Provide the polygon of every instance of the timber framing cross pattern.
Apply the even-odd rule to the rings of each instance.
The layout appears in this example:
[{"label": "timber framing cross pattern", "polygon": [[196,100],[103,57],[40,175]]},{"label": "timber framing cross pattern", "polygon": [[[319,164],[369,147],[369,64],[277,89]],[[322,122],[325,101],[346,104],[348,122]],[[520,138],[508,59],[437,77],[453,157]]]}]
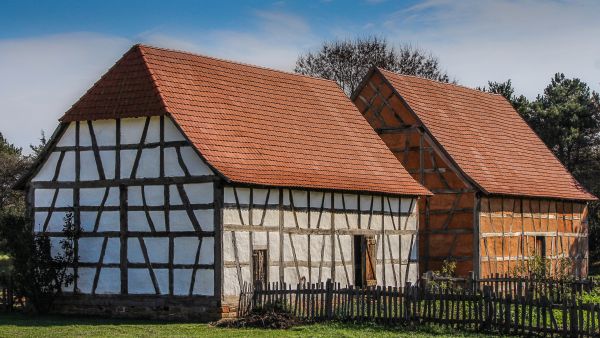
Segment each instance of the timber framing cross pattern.
[{"label": "timber framing cross pattern", "polygon": [[478,276],[510,271],[536,253],[549,258],[556,270],[562,258],[570,258],[576,274],[587,275],[587,243],[586,202],[596,198],[582,189],[503,98],[466,88],[372,69],[350,101],[335,82],[166,49],[135,45],[67,112],[30,173],[22,178],[17,187],[27,190],[28,208],[36,232],[49,234],[56,249],[67,213],[85,230],[74,246],[79,259],[73,267],[77,277],[56,305],[62,313],[110,314],[119,316],[207,320],[235,314],[241,289],[253,283],[319,283],[330,279],[341,285],[398,287],[417,280],[420,272],[438,268],[445,259],[457,260],[459,274],[475,271]]},{"label": "timber framing cross pattern", "polygon": [[399,286],[418,277],[418,199],[430,193],[404,170],[362,116],[334,82],[180,52],[136,45],[121,58],[66,114],[30,174],[22,179],[20,186],[27,190],[29,211],[36,231],[48,234],[55,246],[62,237],[63,218],[70,212],[84,230],[74,249],[80,258],[72,268],[78,277],[56,304],[59,312],[162,318],[212,319],[234,313],[242,283],[253,283],[254,276],[261,276],[261,282],[322,282],[330,278],[344,285],[360,283]]},{"label": "timber framing cross pattern", "polygon": [[550,259],[553,271],[559,268],[561,258],[570,258],[575,274],[586,276],[588,253],[587,243],[586,202],[596,199],[579,185],[502,96],[458,86],[410,76],[405,76],[374,68],[369,73],[352,97],[358,108],[393,153],[413,177],[432,192],[420,205],[420,265],[422,271],[438,269],[444,260],[456,260],[459,274],[465,275],[471,270],[481,277],[502,273],[512,272],[536,253]]}]

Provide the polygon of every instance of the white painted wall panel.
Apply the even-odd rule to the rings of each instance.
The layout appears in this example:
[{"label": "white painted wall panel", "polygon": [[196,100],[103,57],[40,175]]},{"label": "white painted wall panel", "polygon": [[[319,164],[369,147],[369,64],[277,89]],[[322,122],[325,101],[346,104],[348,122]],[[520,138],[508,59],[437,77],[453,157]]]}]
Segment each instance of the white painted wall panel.
[{"label": "white painted wall panel", "polygon": [[[100,206],[104,196],[106,189],[104,188],[81,188],[80,191],[80,206]],[[113,192],[113,200],[116,196],[116,205],[118,205],[118,193],[115,197]],[[39,188],[36,193],[41,190]],[[114,199],[112,202],[114,203]],[[109,193],[110,195],[110,190]]]},{"label": "white painted wall panel", "polygon": [[[60,212],[54,211],[51,216],[46,230],[49,232],[62,232],[64,225],[64,219],[67,213],[65,212]],[[35,223],[34,227],[35,231],[42,231],[44,223],[48,214],[47,212],[35,212],[34,219]]]},{"label": "white painted wall panel", "polygon": [[[260,225],[262,219],[262,226],[278,226],[279,222],[279,214],[278,210],[272,209],[262,210],[264,211],[257,210],[253,211],[253,220],[254,218],[253,225]],[[264,213],[264,218],[263,216]]]},{"label": "white painted wall panel", "polygon": [[[120,227],[120,216],[118,211],[103,211],[101,215],[98,230],[99,232],[110,231],[119,231]],[[94,223],[92,222],[88,223],[87,220],[85,224],[82,220],[82,227],[85,226],[84,231],[91,231]],[[95,212],[90,212],[90,214],[93,214],[95,220]],[[81,212],[82,217],[83,219],[84,212]]]},{"label": "white painted wall panel", "polygon": [[145,117],[138,118],[131,118],[121,119],[121,144],[139,144],[143,131],[145,121]]},{"label": "white painted wall panel", "polygon": [[160,142],[160,117],[158,116],[154,116],[150,118],[150,121],[148,129],[146,136],[146,143],[153,143]]},{"label": "white painted wall panel", "polygon": [[197,183],[193,184],[184,184],[184,189],[186,193],[191,204],[203,204],[212,203],[214,199],[213,192],[213,183]]},{"label": "white painted wall panel", "polygon": [[102,120],[96,120],[92,122],[92,124],[96,138],[97,144],[100,146],[114,146],[116,139],[116,120],[108,119]]},{"label": "white painted wall panel", "polygon": [[98,170],[96,166],[96,162],[93,151],[81,151],[80,153],[81,159],[81,163],[85,163],[87,165],[82,165],[81,168],[80,179],[83,181],[95,181],[99,179],[99,174]]},{"label": "white painted wall panel", "polygon": [[295,267],[288,267],[284,268],[284,282],[294,285],[297,284],[300,280],[300,276],[299,278],[298,273]]},{"label": "white painted wall panel", "polygon": [[326,229],[330,229],[331,227],[331,212],[329,211],[323,210],[322,212],[319,210],[313,210],[310,215],[311,219],[311,227],[313,228]]},{"label": "white painted wall panel", "polygon": [[80,123],[80,128],[79,135],[80,139],[79,142],[80,146],[90,146],[92,145],[91,136],[88,125],[85,121]]},{"label": "white painted wall panel", "polygon": [[173,210],[169,212],[170,231],[194,231],[193,225],[186,211],[184,210]]},{"label": "white painted wall panel", "polygon": [[201,248],[199,260],[199,264],[214,264],[214,238],[212,237],[205,237],[204,236],[203,241]]},{"label": "white painted wall panel", "polygon": [[127,239],[127,258],[129,262],[134,263],[145,263],[144,255],[143,254],[138,238],[132,237]]},{"label": "white painted wall panel", "polygon": [[127,213],[128,219],[128,229],[131,231],[141,231],[150,232],[151,230],[147,220],[146,215],[144,211],[130,211]]},{"label": "white painted wall panel", "polygon": [[76,135],[75,127],[76,129],[75,123],[70,122],[68,126],[59,140],[58,139],[57,145],[58,147],[71,146],[75,146],[75,133]]},{"label": "white painted wall panel", "polygon": [[212,209],[208,209],[204,210],[194,210],[194,214],[200,225],[202,231],[214,231],[214,210]]},{"label": "white painted wall panel", "polygon": [[[164,185],[147,185],[143,187],[144,193],[146,200],[146,205],[153,206],[160,206],[164,205]],[[142,191],[142,186],[131,186],[127,188],[128,192],[128,204],[131,206],[143,206]]]},{"label": "white painted wall panel", "polygon": [[164,150],[165,166],[165,175],[171,177],[180,177],[185,175],[185,174],[179,163],[177,154],[175,148],[167,148]]},{"label": "white painted wall panel", "polygon": [[170,202],[169,200],[170,205],[182,205],[183,203],[180,196],[179,192],[176,185],[170,185],[169,188],[169,196]]},{"label": "white painted wall panel", "polygon": [[100,261],[99,260],[102,246],[104,238],[100,237],[87,237],[79,239],[79,262],[87,262],[91,263]]},{"label": "white painted wall panel", "polygon": [[78,279],[77,286],[78,290],[82,293],[91,293],[95,274],[96,270],[95,268],[84,268],[82,267],[78,269]]},{"label": "white painted wall panel", "polygon": [[38,172],[32,179],[33,182],[38,181],[51,181],[54,176],[56,168],[57,163],[60,156],[59,152],[52,152],[47,158],[41,167]]},{"label": "white painted wall panel", "polygon": [[230,262],[235,261],[235,254],[234,249],[233,251],[234,246],[232,242],[232,232],[230,231],[224,231],[223,234],[223,260],[226,262]]},{"label": "white painted wall panel", "polygon": [[139,269],[128,269],[128,290],[129,294],[155,294],[155,291],[150,274],[148,269]]},{"label": "white painted wall panel", "polygon": [[[49,207],[52,205],[52,201],[54,197],[55,189],[37,189],[35,192],[35,201],[34,203],[36,207]],[[56,201],[54,207],[73,207],[73,189],[63,189],[59,189]]]},{"label": "white painted wall panel", "polygon": [[174,295],[188,295],[190,286],[192,273],[192,269],[174,269],[173,275],[174,277]]},{"label": "white painted wall panel", "polygon": [[[238,276],[237,271],[235,267],[225,267],[223,275],[223,295],[237,295],[240,293],[240,289],[238,281]],[[248,278],[244,280],[249,280]]]},{"label": "white painted wall panel", "polygon": [[200,269],[196,271],[195,283],[193,290],[194,295],[214,295],[214,270],[210,269]]},{"label": "white painted wall panel", "polygon": [[254,232],[253,235],[253,244],[255,248],[262,247],[267,247],[267,232]]},{"label": "white painted wall panel", "polygon": [[[107,264],[118,263],[120,263],[120,239],[118,238],[109,238],[107,245],[105,254],[103,262]],[[80,250],[82,250],[81,247]]]},{"label": "white painted wall panel", "polygon": [[61,164],[60,173],[58,177],[58,181],[75,181],[75,153],[72,151],[67,151]]},{"label": "white painted wall panel", "polygon": [[80,224],[83,232],[90,232],[94,230],[95,223],[97,216],[97,212],[95,211],[83,211],[85,212],[80,212]]},{"label": "white painted wall panel", "polygon": [[346,274],[346,269],[342,266],[337,265],[335,268],[336,274],[336,282],[338,282],[344,287],[349,285],[349,281],[351,282],[351,279],[349,280],[351,271],[348,271],[348,274]]},{"label": "white painted wall panel", "polygon": [[103,268],[100,272],[98,283],[96,291],[97,294],[120,294],[120,269],[116,268]]},{"label": "white painted wall panel", "polygon": [[167,269],[153,269],[158,285],[160,294],[165,294],[165,295],[169,293],[169,270]]},{"label": "white painted wall panel", "polygon": [[165,118],[164,133],[164,137],[166,142],[177,141],[183,141],[187,140],[185,138],[171,119],[172,118]]},{"label": "white painted wall panel", "polygon": [[166,237],[152,238],[154,237],[148,237],[144,238],[144,242],[147,248],[148,255],[151,263],[168,263],[169,259],[169,239]]},{"label": "white painted wall panel", "polygon": [[127,150],[125,149],[120,151],[120,165],[121,163],[120,172],[120,177],[123,178],[128,178],[130,177],[133,166],[137,152],[137,150]]},{"label": "white painted wall panel", "polygon": [[115,168],[116,156],[115,152],[111,150],[110,151],[106,150],[108,151],[99,151],[100,157],[103,164],[103,168],[106,179],[114,179],[115,177]]},{"label": "white painted wall panel", "polygon": [[[174,262],[177,264],[194,264],[199,242],[198,238],[194,237],[179,237],[174,239]],[[206,243],[203,241],[202,246]]]},{"label": "white painted wall panel", "polygon": [[238,257],[240,262],[247,262],[251,259],[251,255],[249,247],[249,232],[245,231],[236,231],[235,234],[238,245],[237,249],[238,253]]},{"label": "white painted wall panel", "polygon": [[160,173],[160,148],[152,148],[150,149],[143,149],[140,159],[139,165],[137,169],[136,176],[138,178],[154,178],[159,177]]},{"label": "white painted wall panel", "polygon": [[205,162],[200,158],[195,150],[191,147],[181,147],[181,154],[186,165],[191,175],[197,176],[208,175],[212,175],[214,174]]}]

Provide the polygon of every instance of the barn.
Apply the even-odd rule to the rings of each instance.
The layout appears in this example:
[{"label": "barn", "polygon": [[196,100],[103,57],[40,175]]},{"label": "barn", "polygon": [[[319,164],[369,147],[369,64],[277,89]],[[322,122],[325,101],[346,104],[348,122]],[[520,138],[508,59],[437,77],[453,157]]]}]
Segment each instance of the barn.
[{"label": "barn", "polygon": [[582,188],[507,101],[501,96],[456,85],[409,76],[403,76],[381,69],[372,69],[352,96],[352,100],[369,123],[412,176],[434,194],[420,203],[419,247],[421,271],[437,270],[445,259],[455,260],[460,276],[472,271],[479,277],[488,277],[496,274],[513,273],[517,266],[526,266],[531,256],[540,256],[549,259],[553,270],[568,258],[576,275],[586,277],[588,258],[588,226],[586,222],[586,203],[596,198]]},{"label": "barn", "polygon": [[60,123],[33,170],[22,183],[36,231],[49,234],[57,250],[64,218],[68,212],[84,230],[75,248],[79,258],[73,269],[77,277],[57,303],[57,312],[160,318],[214,319],[234,313],[242,283],[262,282],[315,283],[330,279],[341,284],[402,286],[405,281],[415,281],[418,275],[418,198],[430,193],[404,169],[335,82],[171,50],[135,45],[61,117]]}]

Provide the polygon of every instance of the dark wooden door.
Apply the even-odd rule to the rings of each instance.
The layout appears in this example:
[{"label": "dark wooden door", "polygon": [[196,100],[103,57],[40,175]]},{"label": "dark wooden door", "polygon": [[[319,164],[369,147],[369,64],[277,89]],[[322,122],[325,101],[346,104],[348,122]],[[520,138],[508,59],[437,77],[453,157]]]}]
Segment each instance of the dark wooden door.
[{"label": "dark wooden door", "polygon": [[267,250],[253,250],[252,260],[253,264],[253,282],[259,281],[265,284],[267,281],[267,269],[268,265],[267,254]]}]

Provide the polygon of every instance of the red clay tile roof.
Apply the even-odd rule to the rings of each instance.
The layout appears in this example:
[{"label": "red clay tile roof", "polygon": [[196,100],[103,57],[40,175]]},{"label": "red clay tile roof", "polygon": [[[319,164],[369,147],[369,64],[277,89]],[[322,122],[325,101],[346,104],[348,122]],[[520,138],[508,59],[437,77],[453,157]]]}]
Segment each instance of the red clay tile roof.
[{"label": "red clay tile roof", "polygon": [[335,82],[176,51],[136,45],[119,60],[62,118],[63,122],[92,119],[103,119],[170,114],[190,140],[213,168],[232,182],[273,186],[315,188],[354,191],[363,191],[410,195],[430,194],[407,173]]},{"label": "red clay tile roof", "polygon": [[455,85],[409,76],[405,76],[383,70],[379,70],[415,113],[432,135],[441,145],[464,173],[487,193],[583,200],[594,200],[594,196],[588,192],[577,182],[503,96]]}]

